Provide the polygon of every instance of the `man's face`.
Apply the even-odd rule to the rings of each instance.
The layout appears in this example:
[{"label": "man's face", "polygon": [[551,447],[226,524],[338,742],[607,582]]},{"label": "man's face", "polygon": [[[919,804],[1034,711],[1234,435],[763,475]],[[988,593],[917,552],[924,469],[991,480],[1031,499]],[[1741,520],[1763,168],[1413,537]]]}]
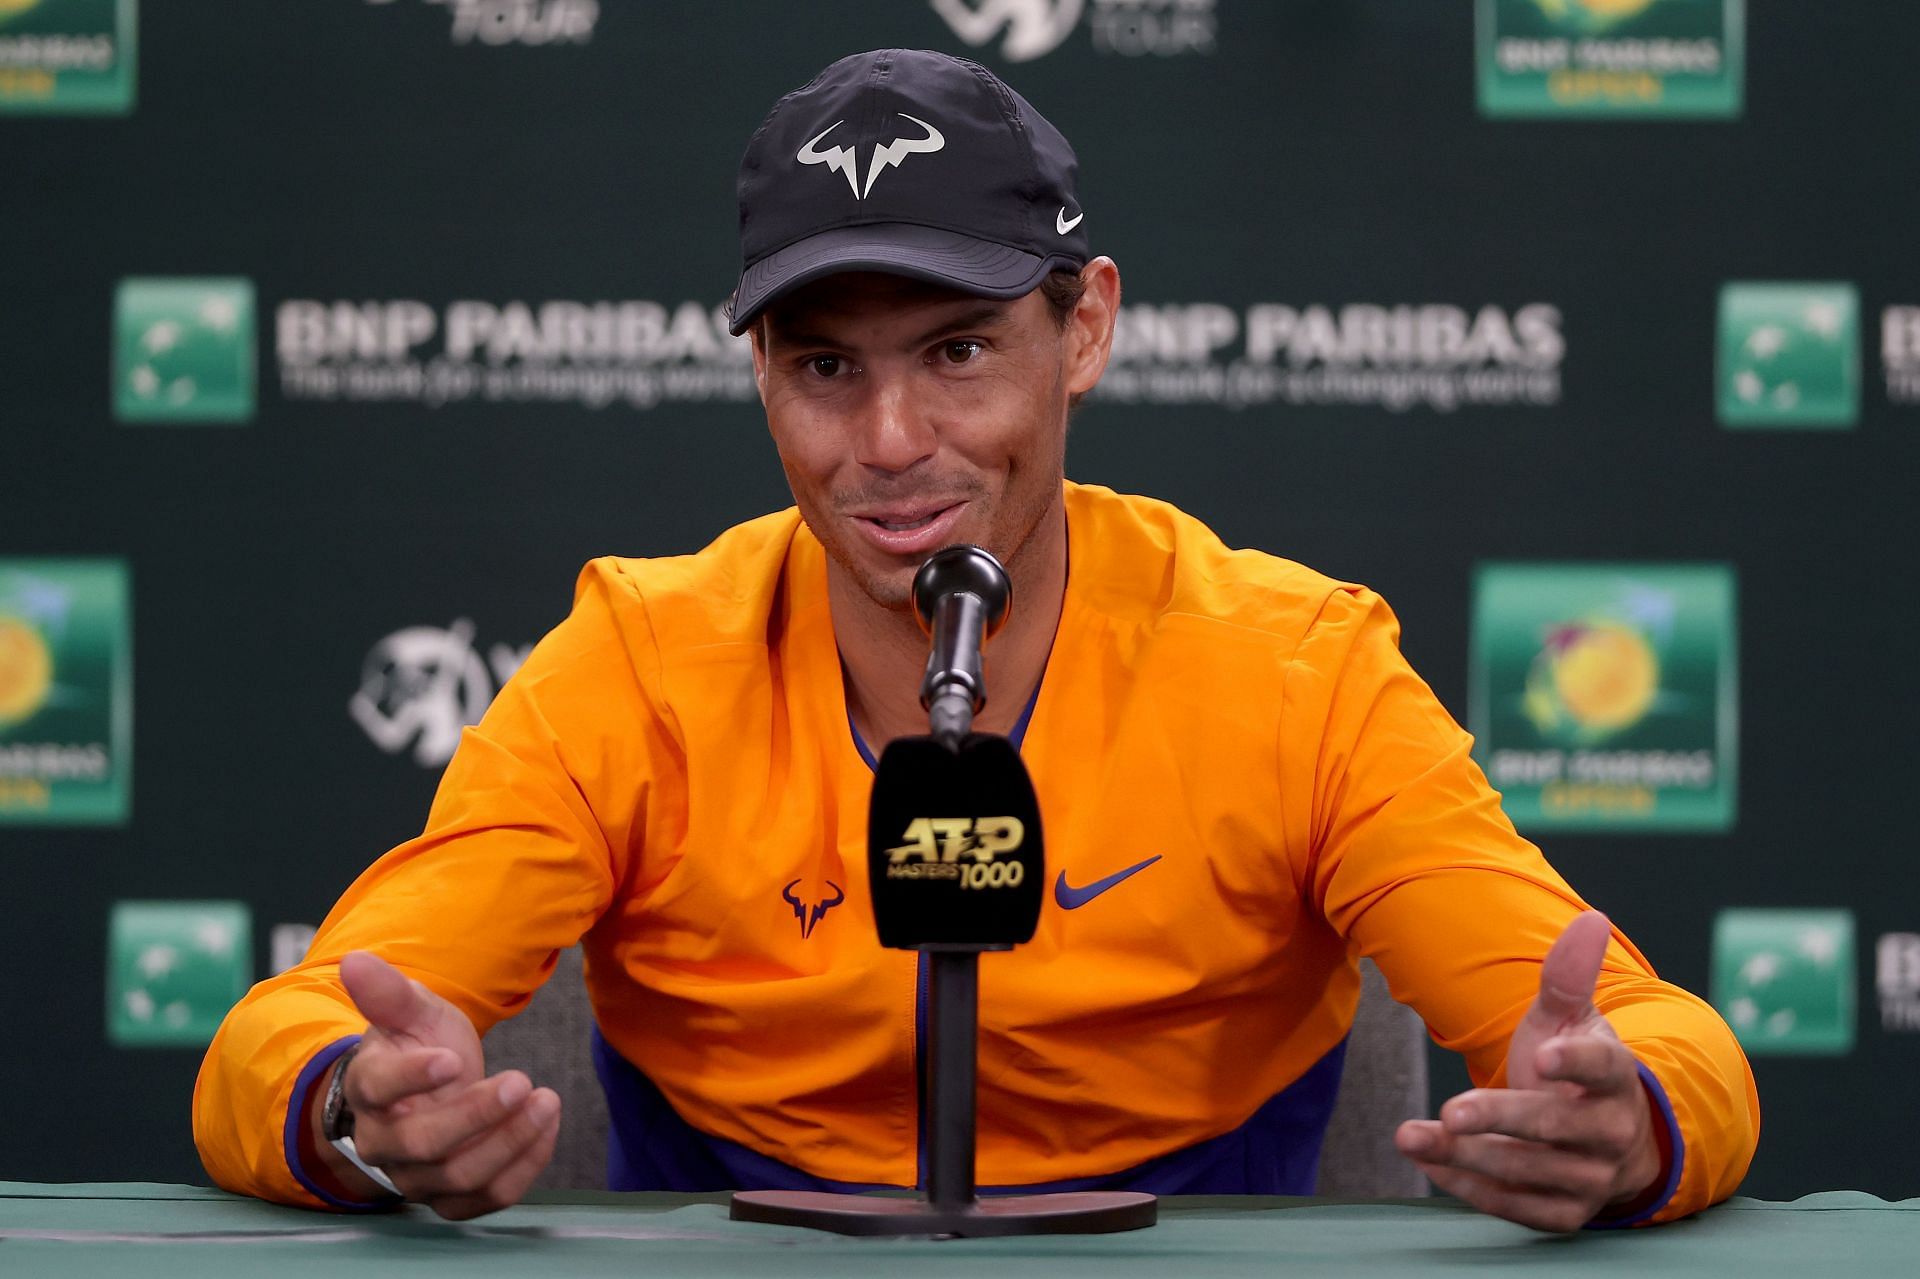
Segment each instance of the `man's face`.
[{"label": "man's face", "polygon": [[1083,325],[1060,326],[1043,293],[997,302],[886,274],[847,273],[826,278],[780,302],[755,330],[755,364],[770,427],[799,510],[833,558],[871,599],[889,609],[906,609],[915,571],[930,552],[960,541],[984,546],[1016,572],[1020,552],[1060,499],[1069,395],[1086,388]]}]

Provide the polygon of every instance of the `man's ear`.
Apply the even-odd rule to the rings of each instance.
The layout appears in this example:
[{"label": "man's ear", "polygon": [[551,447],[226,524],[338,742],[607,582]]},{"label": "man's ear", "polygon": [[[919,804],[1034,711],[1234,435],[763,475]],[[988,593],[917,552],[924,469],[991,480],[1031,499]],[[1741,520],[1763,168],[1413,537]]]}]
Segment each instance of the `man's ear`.
[{"label": "man's ear", "polygon": [[1084,395],[1098,383],[1109,361],[1121,295],[1121,282],[1117,266],[1110,257],[1101,256],[1087,263],[1080,273],[1083,291],[1068,322],[1065,334],[1065,386],[1070,395]]}]

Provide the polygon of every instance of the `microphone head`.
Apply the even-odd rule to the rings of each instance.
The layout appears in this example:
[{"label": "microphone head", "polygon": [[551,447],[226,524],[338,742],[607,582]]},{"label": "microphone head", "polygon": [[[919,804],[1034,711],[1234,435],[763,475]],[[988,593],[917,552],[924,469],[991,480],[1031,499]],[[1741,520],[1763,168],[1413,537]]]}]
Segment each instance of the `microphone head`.
[{"label": "microphone head", "polygon": [[1046,870],[1043,833],[1036,795],[1020,755],[1006,737],[968,734],[957,752],[929,737],[897,737],[886,746],[875,771],[868,814],[868,867],[876,926],[882,946],[907,949],[931,946],[971,949],[1003,949],[1032,939],[1044,904]]},{"label": "microphone head", "polygon": [[985,639],[993,636],[1003,625],[1010,611],[1012,587],[1006,570],[991,553],[976,545],[954,544],[937,551],[924,562],[914,578],[912,593],[915,614],[924,631],[931,633],[935,609],[940,599],[956,592],[969,592],[978,597],[984,605]]}]

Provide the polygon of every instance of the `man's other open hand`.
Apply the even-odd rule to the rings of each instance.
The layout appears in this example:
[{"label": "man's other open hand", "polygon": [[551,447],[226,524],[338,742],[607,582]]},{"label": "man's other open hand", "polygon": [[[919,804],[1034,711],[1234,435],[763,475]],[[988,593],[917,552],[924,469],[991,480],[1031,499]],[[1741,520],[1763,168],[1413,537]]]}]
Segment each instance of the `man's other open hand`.
[{"label": "man's other open hand", "polygon": [[1649,1098],[1634,1059],[1592,1001],[1610,930],[1608,919],[1591,910],[1569,924],[1543,961],[1539,994],[1509,1042],[1505,1088],[1473,1089],[1446,1101],[1437,1120],[1408,1120],[1396,1132],[1396,1144],[1439,1188],[1488,1213],[1545,1231],[1574,1231],[1604,1211],[1628,1208],[1647,1198],[1663,1168]]},{"label": "man's other open hand", "polygon": [[534,1088],[519,1070],[486,1076],[480,1039],[461,1010],[371,953],[353,952],[344,957],[339,968],[347,991],[369,1024],[346,1076],[344,1091],[355,1117],[354,1144],[361,1158],[384,1171],[408,1199],[424,1203],[444,1218],[459,1220],[478,1216],[517,1203],[552,1158],[561,1112],[560,1097],[548,1088]]}]

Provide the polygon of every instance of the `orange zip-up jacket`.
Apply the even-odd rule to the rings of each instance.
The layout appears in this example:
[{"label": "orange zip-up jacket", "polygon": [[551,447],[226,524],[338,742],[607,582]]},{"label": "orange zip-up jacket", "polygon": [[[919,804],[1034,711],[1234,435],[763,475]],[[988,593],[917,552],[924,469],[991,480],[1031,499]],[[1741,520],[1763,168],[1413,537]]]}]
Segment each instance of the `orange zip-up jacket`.
[{"label": "orange zip-up jacket", "polygon": [[[1203,524],[1160,502],[1068,484],[1069,584],[1045,675],[1018,735],[1045,819],[1051,892],[1031,943],[982,958],[978,1161],[982,1185],[1309,1193],[1359,987],[1355,959],[1367,955],[1481,1086],[1501,1084],[1508,1037],[1537,993],[1541,957],[1584,903],[1507,820],[1458,727],[1397,651],[1397,621],[1379,596],[1260,552],[1227,550]],[[194,1134],[207,1169],[222,1187],[286,1202],[338,1206],[298,1166],[289,1114],[364,1024],[339,984],[337,959],[356,947],[375,951],[461,1008],[482,1032],[522,1007],[565,948],[584,938],[599,1065],[612,1110],[614,1186],[917,1185],[922,1177],[917,1084],[924,998],[917,955],[877,945],[864,855],[871,758],[851,730],[829,610],[825,551],[791,509],[735,527],[695,556],[589,563],[569,617],[539,644],[450,762],[423,833],[375,862],[327,915],[303,964],[258,985],[231,1011],[207,1054],[194,1095]],[[1663,981],[1617,932],[1598,983],[1597,1003],[1633,1053],[1669,1130],[1668,1184],[1639,1221],[1680,1217],[1731,1193],[1751,1160],[1759,1118],[1751,1072],[1730,1030],[1705,1002]]]}]

